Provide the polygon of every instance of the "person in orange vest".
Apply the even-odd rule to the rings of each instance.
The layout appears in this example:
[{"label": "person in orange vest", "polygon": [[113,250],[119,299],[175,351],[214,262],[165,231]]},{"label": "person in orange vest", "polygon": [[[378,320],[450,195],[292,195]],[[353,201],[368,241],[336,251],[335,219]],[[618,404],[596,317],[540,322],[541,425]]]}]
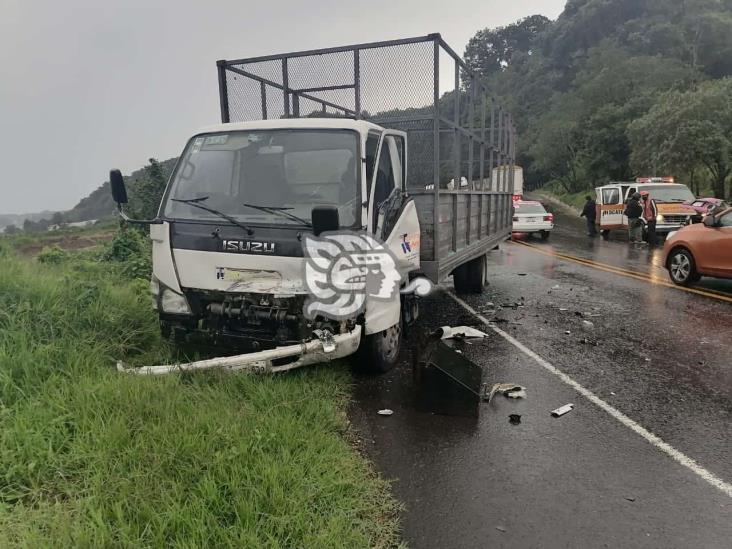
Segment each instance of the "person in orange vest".
[{"label": "person in orange vest", "polygon": [[651,198],[648,191],[641,191],[641,202],[643,209],[643,217],[646,223],[647,235],[646,241],[651,246],[655,246],[657,242],[656,235],[656,223],[658,211],[655,201]]}]

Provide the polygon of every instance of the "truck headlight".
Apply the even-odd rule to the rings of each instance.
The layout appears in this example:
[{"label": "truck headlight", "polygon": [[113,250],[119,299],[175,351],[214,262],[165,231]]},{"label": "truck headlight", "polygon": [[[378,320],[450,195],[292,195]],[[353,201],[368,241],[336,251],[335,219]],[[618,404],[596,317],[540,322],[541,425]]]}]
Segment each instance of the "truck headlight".
[{"label": "truck headlight", "polygon": [[162,312],[176,314],[191,314],[191,311],[185,296],[177,293],[170,289],[167,288],[163,290],[161,301]]},{"label": "truck headlight", "polygon": [[663,222],[664,220],[664,216],[660,214],[658,214],[656,218],[656,222]]}]

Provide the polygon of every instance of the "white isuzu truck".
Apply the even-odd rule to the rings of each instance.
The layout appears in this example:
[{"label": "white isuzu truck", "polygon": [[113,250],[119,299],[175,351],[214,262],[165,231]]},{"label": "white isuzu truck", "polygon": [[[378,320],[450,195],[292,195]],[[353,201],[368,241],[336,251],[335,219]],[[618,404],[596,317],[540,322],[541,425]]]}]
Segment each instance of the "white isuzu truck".
[{"label": "white isuzu truck", "polygon": [[[437,284],[452,275],[456,292],[481,292],[486,281],[487,253],[510,235],[512,215],[512,170],[493,170],[498,166],[513,166],[515,131],[509,114],[502,110],[442,38],[436,35],[231,61],[218,61],[222,123],[193,133],[172,173],[155,220],[137,221],[125,216],[122,205],[128,200],[121,172],[112,170],[110,180],[114,198],[127,221],[149,223],[153,249],[152,287],[163,333],[175,342],[196,341],[241,350],[245,355],[190,364],[203,368],[212,365],[278,371],[359,353],[365,368],[386,372],[397,361],[403,328],[418,316],[418,297],[410,291],[419,275]],[[347,301],[364,294],[364,305],[349,318],[305,313],[313,292],[312,265],[308,266],[308,242],[323,244],[329,235],[340,232],[381,246],[349,258],[352,275],[391,269],[401,290],[385,296],[364,290],[363,275],[338,281]],[[169,366],[148,367],[145,373],[165,373]],[[449,181],[468,181],[457,190]],[[339,249],[330,241],[332,259]]]}]

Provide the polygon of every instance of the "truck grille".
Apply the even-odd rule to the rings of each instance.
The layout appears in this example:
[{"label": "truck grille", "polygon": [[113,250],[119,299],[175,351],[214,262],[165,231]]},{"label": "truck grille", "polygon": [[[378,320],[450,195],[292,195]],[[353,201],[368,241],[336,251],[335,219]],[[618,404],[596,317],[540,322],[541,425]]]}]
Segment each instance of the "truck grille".
[{"label": "truck grille", "polygon": [[664,221],[665,223],[676,224],[682,224],[686,223],[687,219],[687,215],[664,215]]}]

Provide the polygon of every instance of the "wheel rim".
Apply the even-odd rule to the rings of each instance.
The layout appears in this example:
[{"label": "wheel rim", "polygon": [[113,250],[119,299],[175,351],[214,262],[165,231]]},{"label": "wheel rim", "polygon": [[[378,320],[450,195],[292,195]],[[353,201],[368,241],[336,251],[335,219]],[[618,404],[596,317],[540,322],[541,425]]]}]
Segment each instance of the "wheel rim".
[{"label": "wheel rim", "polygon": [[673,256],[671,264],[671,273],[675,280],[684,281],[688,279],[691,269],[691,264],[689,259],[684,253],[679,253]]}]

